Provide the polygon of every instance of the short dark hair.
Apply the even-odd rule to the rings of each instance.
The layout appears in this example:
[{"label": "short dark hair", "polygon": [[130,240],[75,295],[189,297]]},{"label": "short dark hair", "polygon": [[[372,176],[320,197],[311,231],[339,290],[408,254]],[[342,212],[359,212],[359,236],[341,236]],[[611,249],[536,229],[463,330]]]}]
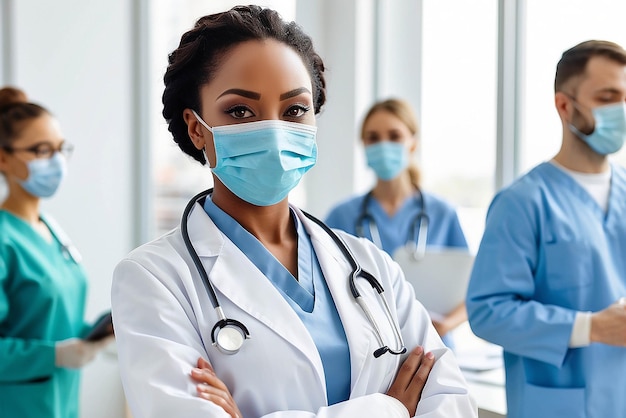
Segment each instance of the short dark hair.
[{"label": "short dark hair", "polygon": [[252,5],[250,6],[237,6],[228,11],[202,17],[195,24],[191,30],[182,35],[179,47],[169,55],[169,64],[164,77],[165,88],[162,98],[163,106],[163,114],[174,140],[184,152],[201,162],[206,162],[203,153],[194,146],[189,137],[186,124],[183,118],[184,109],[189,108],[200,111],[200,87],[211,81],[225,54],[235,46],[245,41],[254,40],[274,39],[294,49],[302,59],[309,72],[312,81],[314,110],[318,114],[326,98],[323,61],[313,48],[312,41],[295,22],[285,22],[276,11]]},{"label": "short dark hair", "polygon": [[0,148],[9,147],[15,139],[19,136],[27,121],[37,118],[45,114],[50,114],[47,110],[40,105],[28,102],[27,96],[22,90],[9,86],[0,89]]},{"label": "short dark hair", "polygon": [[626,66],[626,51],[619,45],[613,42],[597,40],[590,40],[581,43],[565,51],[557,65],[554,87],[556,92],[562,91],[564,85],[571,79],[584,74],[589,60],[593,57],[602,56]]}]

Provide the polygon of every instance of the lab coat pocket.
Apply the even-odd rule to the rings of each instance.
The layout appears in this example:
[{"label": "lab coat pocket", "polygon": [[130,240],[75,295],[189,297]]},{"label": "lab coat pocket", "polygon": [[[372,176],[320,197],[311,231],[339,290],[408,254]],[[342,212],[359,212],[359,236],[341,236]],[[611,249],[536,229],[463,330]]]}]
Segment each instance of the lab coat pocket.
[{"label": "lab coat pocket", "polygon": [[536,386],[531,384],[527,384],[524,386],[523,406],[523,411],[515,415],[524,418],[551,417],[586,418],[585,403],[585,388],[557,388]]},{"label": "lab coat pocket", "polygon": [[588,286],[592,283],[592,273],[591,258],[589,246],[586,242],[582,241],[573,240],[571,241],[559,241],[552,243],[546,243],[544,247],[545,251],[545,258],[546,286],[552,290],[563,290],[571,288],[577,288]]}]

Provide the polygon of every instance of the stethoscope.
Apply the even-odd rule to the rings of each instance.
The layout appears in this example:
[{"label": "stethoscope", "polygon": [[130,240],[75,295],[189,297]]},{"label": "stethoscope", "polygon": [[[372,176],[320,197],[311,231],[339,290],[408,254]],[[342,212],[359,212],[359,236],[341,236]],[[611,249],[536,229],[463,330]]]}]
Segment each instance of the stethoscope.
[{"label": "stethoscope", "polygon": [[[384,289],[378,280],[370,273],[362,269],[352,252],[342,239],[321,221],[304,211],[305,216],[323,228],[330,236],[347,259],[352,269],[349,277],[350,291],[358,304],[364,312],[372,326],[380,348],[376,349],[373,354],[376,359],[387,352],[396,355],[404,354],[407,350],[405,346],[398,326],[394,320],[387,302],[382,295]],[[214,288],[189,237],[188,230],[188,220],[190,212],[196,203],[202,203],[206,197],[212,193],[213,189],[208,189],[198,194],[191,199],[183,212],[181,224],[181,232],[187,249],[204,284],[213,307],[216,312],[218,319],[211,332],[212,345],[225,354],[236,354],[241,348],[245,340],[250,338],[249,331],[242,322],[226,317],[219,302]],[[391,325],[398,348],[392,349],[385,345],[378,325],[355,283],[358,277],[364,278],[375,289],[382,304],[387,318]]]},{"label": "stethoscope", "polygon": [[42,214],[40,214],[40,219],[46,226],[56,238],[61,245],[62,251],[65,258],[73,260],[75,264],[80,264],[82,260],[82,256],[78,250],[68,237],[59,226],[52,218],[48,218]]},{"label": "stethoscope", "polygon": [[[429,224],[430,220],[426,212],[425,204],[423,195],[420,189],[416,186],[416,192],[414,196],[415,200],[420,208],[411,225],[411,230],[413,234],[409,247],[412,252],[413,257],[417,260],[421,259],[425,256]],[[369,213],[368,208],[370,202],[372,198],[372,190],[366,194],[363,200],[360,213],[355,222],[356,232],[357,236],[361,237],[365,237],[365,233],[363,225],[367,221],[372,240],[379,248],[383,248],[380,234],[373,216]]]}]

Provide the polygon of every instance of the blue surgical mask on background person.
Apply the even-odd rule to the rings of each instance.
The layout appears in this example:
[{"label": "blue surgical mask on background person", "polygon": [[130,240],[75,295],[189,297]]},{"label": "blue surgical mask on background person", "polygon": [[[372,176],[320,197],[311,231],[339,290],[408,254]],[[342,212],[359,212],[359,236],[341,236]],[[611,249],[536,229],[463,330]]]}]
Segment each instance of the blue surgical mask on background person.
[{"label": "blue surgical mask on background person", "polygon": [[203,126],[212,132],[216,158],[216,165],[210,169],[230,191],[246,202],[259,206],[269,206],[282,201],[299,182],[304,174],[315,165],[317,156],[316,134],[317,128],[309,125],[278,120],[268,120],[213,127],[209,127],[194,110],[194,115]]},{"label": "blue surgical mask on background person", "polygon": [[601,155],[606,155],[614,153],[621,149],[626,139],[626,104],[622,102],[593,108],[592,111],[595,122],[594,129],[591,134],[585,134],[579,131],[575,126],[570,123],[569,128],[574,134],[584,141],[596,152]]},{"label": "blue surgical mask on background person", "polygon": [[371,145],[365,147],[367,165],[373,169],[379,179],[386,180],[390,180],[398,176],[408,165],[409,160],[408,155],[408,151],[404,144],[395,142],[383,141],[378,143]]},{"label": "blue surgical mask on background person", "polygon": [[22,187],[33,196],[42,197],[50,197],[56,192],[65,176],[67,171],[67,161],[65,156],[59,152],[55,152],[51,158],[33,159],[27,163],[29,174],[26,180],[20,181]]}]

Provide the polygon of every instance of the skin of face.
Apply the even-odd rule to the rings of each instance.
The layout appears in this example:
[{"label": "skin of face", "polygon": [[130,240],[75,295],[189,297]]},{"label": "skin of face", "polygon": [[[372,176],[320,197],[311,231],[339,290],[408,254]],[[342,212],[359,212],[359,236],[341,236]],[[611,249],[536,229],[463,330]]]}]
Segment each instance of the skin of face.
[{"label": "skin of face", "polygon": [[[41,143],[48,143],[55,149],[59,149],[64,140],[58,121],[53,117],[47,114],[43,114],[37,118],[27,121],[23,127],[19,135],[11,145],[14,148],[19,149],[28,148]],[[0,150],[0,171],[5,174],[10,184],[18,180],[26,180],[29,174],[27,165],[29,161],[37,158],[35,154],[25,151],[20,151],[8,152],[4,150]]]},{"label": "skin of face", "polygon": [[[288,46],[275,40],[270,39],[260,41],[256,40],[243,42],[232,48],[223,59],[222,63],[209,83],[200,88],[202,110],[195,109],[205,122],[211,127],[266,120],[280,120],[311,125],[316,125],[314,111],[311,78],[300,56]],[[188,125],[188,132],[195,146],[199,149],[204,148],[212,168],[216,164],[212,133],[198,122],[190,109],[185,109],[183,115]]]},{"label": "skin of face", "polygon": [[411,154],[417,146],[417,140],[406,125],[397,117],[393,114],[389,112],[381,110],[374,113],[365,121],[363,129],[364,135],[362,140],[365,147],[381,142],[386,141],[401,143],[405,145]]},{"label": "skin of face", "polygon": [[[557,99],[557,108],[563,119],[570,122],[584,133],[592,133],[594,125],[594,120],[592,109],[598,107],[626,101],[626,66],[602,56],[596,56],[589,60],[584,75],[570,81],[571,85],[567,85],[564,90],[577,101],[575,106],[571,99],[561,92],[557,93]],[[566,102],[561,105],[562,109],[559,108],[559,99]]]}]

